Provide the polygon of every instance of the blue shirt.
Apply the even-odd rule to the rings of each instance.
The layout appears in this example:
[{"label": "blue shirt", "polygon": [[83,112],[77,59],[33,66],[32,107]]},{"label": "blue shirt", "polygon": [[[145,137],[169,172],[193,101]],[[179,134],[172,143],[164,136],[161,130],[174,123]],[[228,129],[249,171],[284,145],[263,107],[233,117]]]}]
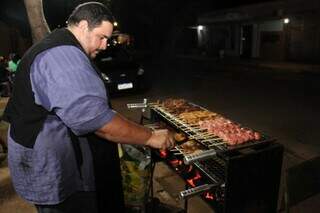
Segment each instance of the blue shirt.
[{"label": "blue shirt", "polygon": [[[8,135],[8,162],[13,183],[17,193],[25,199],[33,203],[44,205],[57,204],[65,200],[68,196],[77,191],[95,191],[92,157],[86,138],[80,136],[92,132],[100,128],[111,120],[115,113],[108,106],[108,101],[105,90],[104,84],[92,67],[90,62],[86,55],[76,47],[64,45],[52,48],[41,53],[37,56],[32,64],[30,72],[30,78],[36,104],[40,105],[49,111],[55,112],[55,115],[49,115],[45,121],[42,129],[37,137],[33,149],[27,148],[17,143]],[[83,162],[81,170],[82,174],[82,178],[80,178],[74,151],[68,132],[68,127],[79,137],[83,158]]]}]

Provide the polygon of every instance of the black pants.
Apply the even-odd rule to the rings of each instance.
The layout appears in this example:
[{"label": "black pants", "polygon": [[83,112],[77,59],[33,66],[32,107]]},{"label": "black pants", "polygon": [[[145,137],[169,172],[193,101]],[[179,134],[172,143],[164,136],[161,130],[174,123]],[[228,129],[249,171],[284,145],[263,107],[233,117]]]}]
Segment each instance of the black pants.
[{"label": "black pants", "polygon": [[71,196],[61,203],[56,205],[35,205],[37,209],[38,213],[98,213],[96,194],[95,192],[77,192]]},{"label": "black pants", "polygon": [[102,141],[94,135],[89,140],[89,142],[92,153],[94,165],[95,178],[96,192],[98,203],[98,207],[99,213],[104,213],[108,212],[113,213],[121,213],[125,212],[124,199],[123,191],[122,186],[122,179],[117,144],[113,142],[106,141]]}]

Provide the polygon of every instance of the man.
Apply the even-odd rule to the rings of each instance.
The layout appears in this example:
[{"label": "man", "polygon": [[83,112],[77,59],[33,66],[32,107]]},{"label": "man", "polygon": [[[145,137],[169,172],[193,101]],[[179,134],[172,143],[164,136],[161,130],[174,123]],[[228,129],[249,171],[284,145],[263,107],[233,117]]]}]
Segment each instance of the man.
[{"label": "man", "polygon": [[8,139],[9,148],[8,153],[8,162],[14,186],[19,195],[36,205],[38,212],[54,213],[77,212],[123,212],[123,199],[118,155],[116,143],[124,143],[146,145],[156,148],[165,149],[174,146],[174,140],[167,130],[152,132],[148,129],[127,120],[109,108],[106,92],[98,71],[94,66],[91,61],[101,50],[106,49],[108,38],[112,35],[113,25],[113,18],[111,12],[102,4],[95,2],[80,4],[69,17],[67,29],[60,29],[53,32],[42,41],[29,49],[20,62],[15,80],[14,90],[5,112],[5,118],[10,124]]}]

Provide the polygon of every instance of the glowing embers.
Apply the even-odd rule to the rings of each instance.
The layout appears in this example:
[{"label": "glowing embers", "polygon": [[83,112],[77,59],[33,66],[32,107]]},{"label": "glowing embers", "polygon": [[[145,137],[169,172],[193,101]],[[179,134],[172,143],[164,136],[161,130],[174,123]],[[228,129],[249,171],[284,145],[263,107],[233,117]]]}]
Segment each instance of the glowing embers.
[{"label": "glowing embers", "polygon": [[198,186],[200,182],[202,177],[198,171],[197,170],[195,171],[196,175],[195,176],[191,178],[186,180],[189,185],[193,187],[194,187]]},{"label": "glowing embers", "polygon": [[160,150],[160,157],[163,158],[167,158],[168,156],[168,151],[166,150]]},{"label": "glowing embers", "polygon": [[175,168],[183,165],[183,161],[178,159],[174,159],[174,160],[169,161],[170,165],[174,167]]},{"label": "glowing embers", "polygon": [[169,165],[179,174],[185,179],[189,177],[191,177],[189,176],[193,174],[190,172],[194,172],[191,170],[193,169],[191,165],[185,165],[182,159],[178,159],[176,158],[172,160],[168,160]]},{"label": "glowing embers", "polygon": [[208,200],[215,200],[215,197],[213,193],[207,192],[205,193],[204,194],[204,198]]}]

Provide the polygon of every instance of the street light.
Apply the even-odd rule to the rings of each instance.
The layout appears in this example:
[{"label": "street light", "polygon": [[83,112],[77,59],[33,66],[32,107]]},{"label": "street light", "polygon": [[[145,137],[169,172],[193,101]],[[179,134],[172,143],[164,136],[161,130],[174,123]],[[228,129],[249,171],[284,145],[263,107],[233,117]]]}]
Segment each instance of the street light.
[{"label": "street light", "polygon": [[205,28],[201,25],[197,25],[199,26],[197,27],[199,31],[203,30]]},{"label": "street light", "polygon": [[283,21],[285,25],[286,24],[290,23],[290,19],[289,18],[285,18]]}]

